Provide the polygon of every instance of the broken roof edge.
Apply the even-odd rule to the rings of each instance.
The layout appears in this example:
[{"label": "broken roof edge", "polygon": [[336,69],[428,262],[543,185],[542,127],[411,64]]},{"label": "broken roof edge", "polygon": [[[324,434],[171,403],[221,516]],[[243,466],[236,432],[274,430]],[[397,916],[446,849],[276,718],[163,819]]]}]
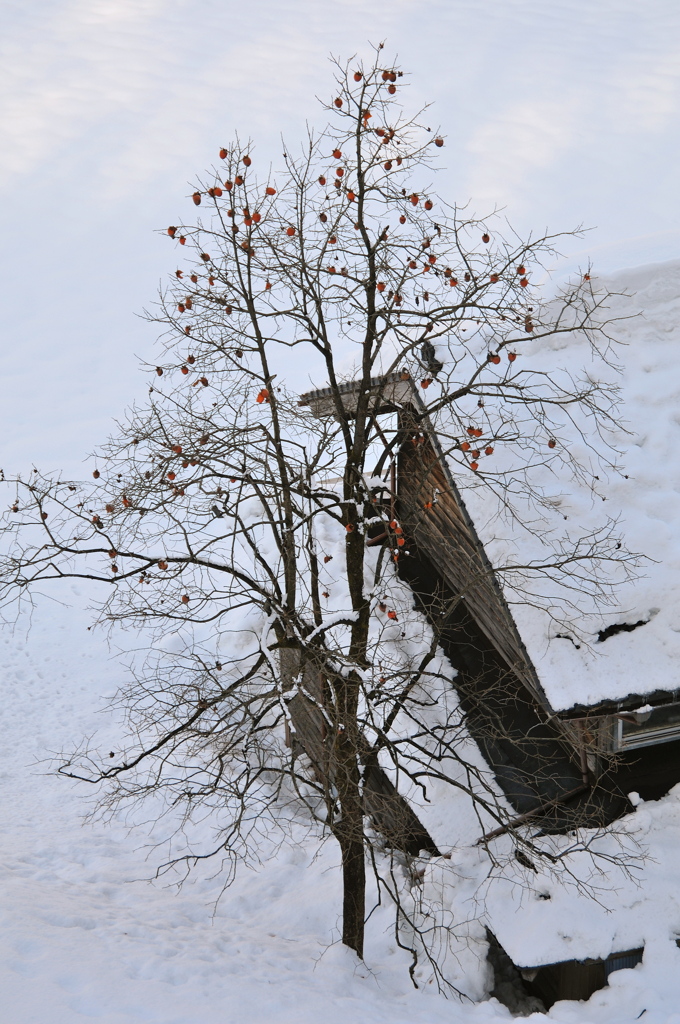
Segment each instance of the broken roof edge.
[{"label": "broken roof edge", "polygon": [[672,690],[657,689],[650,691],[638,693],[631,693],[621,698],[610,698],[597,701],[592,704],[576,704],[569,708],[554,712],[555,717],[566,721],[607,716],[623,712],[632,712],[645,705],[651,704],[655,707],[659,707],[669,704],[680,702],[680,687]]},{"label": "broken roof edge", "polygon": [[307,406],[316,418],[337,417],[336,398],[341,401],[345,414],[351,417],[357,402],[352,401],[353,396],[358,395],[360,388],[365,387],[378,399],[377,407],[370,410],[372,414],[398,410],[406,404],[410,404],[412,397],[417,395],[411,376],[406,371],[402,371],[369,378],[367,384],[362,380],[353,380],[304,393],[299,397],[298,406]]}]

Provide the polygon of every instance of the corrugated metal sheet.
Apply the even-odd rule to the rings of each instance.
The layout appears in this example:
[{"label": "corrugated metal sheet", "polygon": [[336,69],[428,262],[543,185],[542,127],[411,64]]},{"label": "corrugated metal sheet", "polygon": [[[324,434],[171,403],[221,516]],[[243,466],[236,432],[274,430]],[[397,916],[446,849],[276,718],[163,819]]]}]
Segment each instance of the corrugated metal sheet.
[{"label": "corrugated metal sheet", "polygon": [[633,968],[643,960],[644,949],[640,948],[635,950],[614,954],[605,960],[604,965],[605,978],[608,979],[611,973],[620,970],[628,968]]}]

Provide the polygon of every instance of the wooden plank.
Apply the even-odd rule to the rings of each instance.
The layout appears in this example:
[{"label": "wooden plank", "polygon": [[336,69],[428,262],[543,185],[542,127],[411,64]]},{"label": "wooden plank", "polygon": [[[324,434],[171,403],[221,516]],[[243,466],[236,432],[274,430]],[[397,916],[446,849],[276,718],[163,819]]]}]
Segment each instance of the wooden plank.
[{"label": "wooden plank", "polygon": [[[302,406],[308,406],[313,415],[318,418],[337,418],[336,398],[338,400],[345,415],[349,418],[355,416],[362,385],[359,380],[341,384],[334,389],[330,387],[313,391],[301,395],[298,404]],[[370,394],[368,409],[370,414],[375,415],[396,411],[409,401],[412,393],[412,384],[409,378],[403,379],[402,374],[394,373],[388,376],[371,378],[366,389]]]},{"label": "wooden plank", "polygon": [[[383,835],[389,845],[416,857],[422,849],[438,856],[436,844],[407,802],[398,791],[378,762],[377,756],[366,739],[361,735],[359,742],[359,754],[364,768],[363,781],[363,797],[365,813],[370,816],[375,829]],[[299,683],[300,689],[287,703],[294,732],[294,739],[310,760],[316,778],[332,786],[334,777],[333,746],[323,709],[325,688],[322,672],[307,663]],[[299,675],[299,652],[283,649],[280,658],[285,690],[291,690]]]},{"label": "wooden plank", "polygon": [[[509,667],[544,707],[549,707],[533,668],[527,656],[508,607],[504,599],[482,546],[443,461],[443,455],[434,448],[429,433],[425,432],[422,440],[416,446],[408,439],[401,445],[398,456],[398,493],[402,524],[416,543],[431,559],[455,594],[460,594],[479,626]],[[408,413],[401,416],[402,428],[408,431]],[[417,430],[423,434],[423,421],[417,421]],[[433,501],[432,509],[425,510],[424,505]]]}]

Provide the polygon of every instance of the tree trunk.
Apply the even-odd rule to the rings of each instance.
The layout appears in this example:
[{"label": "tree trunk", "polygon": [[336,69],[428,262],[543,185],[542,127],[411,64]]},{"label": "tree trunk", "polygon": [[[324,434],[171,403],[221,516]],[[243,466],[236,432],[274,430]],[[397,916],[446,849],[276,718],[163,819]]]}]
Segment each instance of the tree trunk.
[{"label": "tree trunk", "polygon": [[358,956],[363,959],[365,911],[365,865],[363,840],[350,837],[341,841],[343,880],[343,927],[342,940],[344,944],[355,950]]},{"label": "tree trunk", "polygon": [[359,761],[357,715],[359,680],[351,674],[337,689],[339,718],[335,749],[337,757],[335,775],[340,815],[335,827],[335,833],[341,847],[343,876],[343,942],[363,958],[364,923],[365,917],[365,877],[363,807]]}]

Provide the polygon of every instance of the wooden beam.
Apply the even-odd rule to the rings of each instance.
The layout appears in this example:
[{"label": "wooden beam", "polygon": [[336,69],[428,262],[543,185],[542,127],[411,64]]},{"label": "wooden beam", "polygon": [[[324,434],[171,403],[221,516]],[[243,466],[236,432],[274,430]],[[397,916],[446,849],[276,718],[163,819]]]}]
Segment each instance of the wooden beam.
[{"label": "wooden beam", "polygon": [[[294,732],[293,739],[309,759],[317,779],[332,785],[334,774],[332,738],[329,733],[327,720],[324,714],[324,682],[322,673],[312,665],[306,664],[301,674],[299,651],[284,649],[281,653],[281,663],[285,689],[290,689],[297,681],[298,691],[287,703]],[[363,767],[363,796],[365,813],[371,818],[374,827],[391,846],[413,856],[425,851],[433,855],[439,855],[439,851],[434,841],[413,810],[378,763],[378,758],[370,743],[362,736],[359,743],[359,754]]]}]

